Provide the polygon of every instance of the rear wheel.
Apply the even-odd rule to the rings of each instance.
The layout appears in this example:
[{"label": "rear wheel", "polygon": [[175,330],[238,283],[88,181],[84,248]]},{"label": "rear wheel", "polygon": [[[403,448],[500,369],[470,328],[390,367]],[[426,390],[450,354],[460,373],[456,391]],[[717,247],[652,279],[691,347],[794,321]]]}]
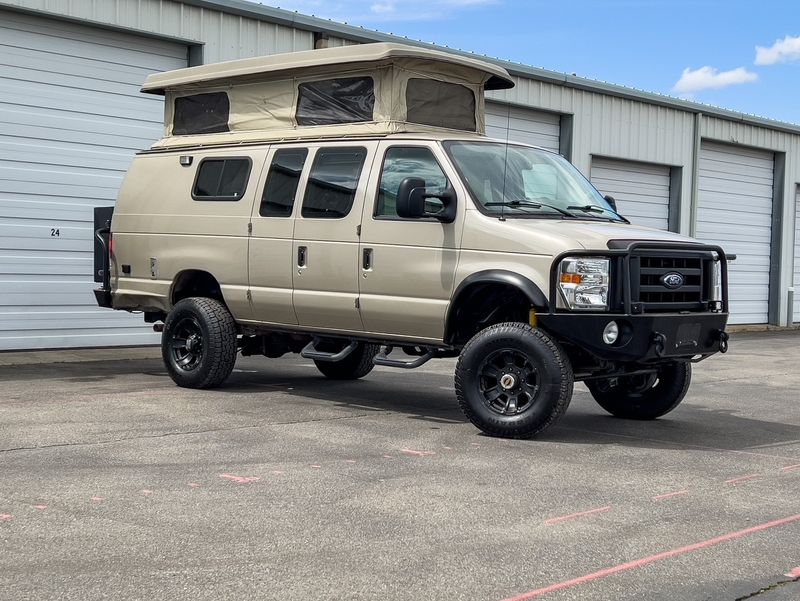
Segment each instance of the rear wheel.
[{"label": "rear wheel", "polygon": [[169,375],[178,386],[190,388],[210,388],[218,386],[229,376],[233,369],[237,353],[237,337],[234,319],[226,307],[219,301],[207,298],[193,297],[178,301],[168,315],[165,321],[162,337],[162,356]]},{"label": "rear wheel", "polygon": [[[379,351],[379,345],[367,343],[358,343],[357,348],[344,358],[337,362],[315,360],[314,362],[317,368],[325,377],[335,380],[347,380],[358,379],[365,376],[373,370],[374,366],[373,359]],[[324,349],[334,352],[342,349],[339,348],[335,349]]]},{"label": "rear wheel", "polygon": [[640,420],[652,420],[664,415],[676,408],[686,396],[691,380],[691,364],[684,362],[674,362],[660,366],[656,373],[586,381],[587,388],[601,407],[616,417]]},{"label": "rear wheel", "polygon": [[563,415],[572,397],[573,375],[568,359],[558,344],[542,331],[522,323],[503,323],[486,328],[474,336],[463,349],[456,368],[455,379],[456,395],[461,409],[474,425],[489,435],[518,438],[528,438],[549,428]]}]

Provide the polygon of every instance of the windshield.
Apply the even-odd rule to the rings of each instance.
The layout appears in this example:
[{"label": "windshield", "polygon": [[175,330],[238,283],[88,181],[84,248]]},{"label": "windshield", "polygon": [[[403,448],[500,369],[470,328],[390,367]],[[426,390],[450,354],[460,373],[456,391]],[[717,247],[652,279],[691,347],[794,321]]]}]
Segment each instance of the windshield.
[{"label": "windshield", "polygon": [[492,215],[511,217],[532,216],[571,217],[624,221],[576,168],[560,155],[533,148],[498,142],[447,141],[444,145],[474,200],[483,212]]}]

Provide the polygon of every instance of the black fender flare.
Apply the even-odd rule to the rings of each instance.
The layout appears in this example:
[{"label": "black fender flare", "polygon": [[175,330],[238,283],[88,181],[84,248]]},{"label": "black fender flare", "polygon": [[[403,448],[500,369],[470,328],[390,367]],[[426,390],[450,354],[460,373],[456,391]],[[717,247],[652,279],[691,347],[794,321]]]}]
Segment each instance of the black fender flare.
[{"label": "black fender flare", "polygon": [[445,339],[451,338],[453,313],[459,304],[459,300],[464,292],[473,285],[480,284],[502,284],[512,286],[524,294],[534,308],[540,311],[548,312],[549,304],[546,296],[538,286],[528,278],[517,273],[501,269],[491,269],[474,273],[465,278],[457,287],[448,308],[445,324]]}]

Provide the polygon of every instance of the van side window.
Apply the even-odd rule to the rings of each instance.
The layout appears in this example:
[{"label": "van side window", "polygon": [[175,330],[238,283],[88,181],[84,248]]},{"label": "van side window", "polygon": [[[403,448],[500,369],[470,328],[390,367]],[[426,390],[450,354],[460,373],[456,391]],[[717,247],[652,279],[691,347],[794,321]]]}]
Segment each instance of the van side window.
[{"label": "van side window", "polygon": [[303,148],[279,149],[274,155],[262,196],[259,212],[260,216],[271,217],[287,217],[291,216],[297,190],[299,185],[301,173],[309,151]]},{"label": "van side window", "polygon": [[203,134],[229,131],[229,124],[230,102],[226,92],[213,92],[177,97],[174,101],[173,135]]},{"label": "van side window", "polygon": [[238,201],[243,195],[246,188],[251,167],[251,159],[244,157],[233,158],[203,159],[199,166],[193,190],[193,199],[198,200],[223,201]]},{"label": "van side window", "polygon": [[296,118],[298,125],[324,125],[372,121],[375,101],[373,77],[352,77],[332,79],[303,83],[298,86],[299,95]]},{"label": "van side window", "polygon": [[333,219],[342,218],[348,215],[352,207],[358,183],[367,152],[364,147],[341,147],[337,148],[322,148],[317,151],[310,173],[301,212],[303,218],[326,218]]},{"label": "van side window", "polygon": [[[374,214],[375,218],[399,219],[396,208],[396,199],[399,186],[404,179],[410,177],[418,177],[425,180],[427,192],[435,194],[443,192],[448,185],[447,179],[430,149],[422,147],[392,147],[387,150],[384,160]],[[426,210],[433,213],[437,212],[443,208],[442,200],[436,198],[426,199]]]}]

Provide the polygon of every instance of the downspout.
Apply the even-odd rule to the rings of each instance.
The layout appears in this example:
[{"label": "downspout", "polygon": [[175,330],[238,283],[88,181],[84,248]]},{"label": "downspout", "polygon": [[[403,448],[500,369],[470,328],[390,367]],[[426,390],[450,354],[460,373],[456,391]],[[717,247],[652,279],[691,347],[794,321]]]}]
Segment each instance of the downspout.
[{"label": "downspout", "polygon": [[703,115],[700,111],[694,114],[693,145],[691,176],[691,200],[690,221],[689,228],[690,236],[695,237],[697,230],[697,219],[699,200],[699,162],[702,136],[701,135],[702,119]]}]

